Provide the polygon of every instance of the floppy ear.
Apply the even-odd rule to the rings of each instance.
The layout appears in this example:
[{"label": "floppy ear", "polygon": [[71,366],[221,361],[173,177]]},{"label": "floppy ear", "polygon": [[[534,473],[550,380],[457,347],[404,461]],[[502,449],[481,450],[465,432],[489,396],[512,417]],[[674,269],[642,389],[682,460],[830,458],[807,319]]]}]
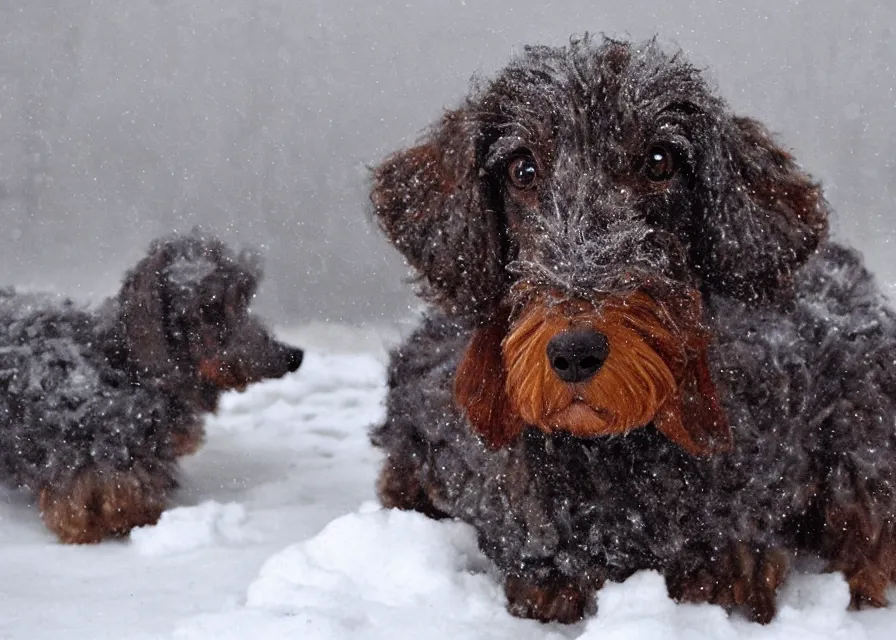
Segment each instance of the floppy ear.
[{"label": "floppy ear", "polygon": [[685,364],[684,374],[680,382],[677,396],[667,402],[660,409],[654,419],[654,424],[659,431],[691,455],[706,456],[730,451],[733,444],[731,429],[710,374],[706,352],[704,348],[692,355],[692,359]]},{"label": "floppy ear", "polygon": [[169,357],[169,346],[164,324],[165,311],[162,296],[162,280],[165,269],[169,262],[162,246],[155,244],[149,255],[139,262],[137,266],[127,274],[118,296],[119,300],[121,317],[128,349],[132,358],[149,373],[164,371]]},{"label": "floppy ear", "polygon": [[250,249],[244,249],[240,251],[237,261],[241,271],[241,287],[242,291],[247,297],[247,302],[256,293],[258,286],[264,275],[264,260],[262,256],[258,251]]},{"label": "floppy ear", "polygon": [[[709,349],[712,335],[702,326],[703,306],[702,298],[697,291],[687,289],[660,296],[666,301],[665,306],[678,330],[673,341],[662,341],[654,334],[651,344],[671,367],[677,384],[675,391],[659,408],[653,420],[654,426],[663,434],[693,456],[707,456],[730,451],[733,445],[733,438],[728,419],[710,370]],[[659,285],[655,285],[654,295],[663,291]]]},{"label": "floppy ear", "polygon": [[499,218],[488,206],[488,189],[480,169],[478,146],[481,141],[481,129],[466,109],[447,113],[419,145],[393,154],[374,170],[371,198],[375,216],[387,236],[423,280],[423,295],[449,312],[484,318],[500,296],[505,283],[503,264],[502,235]]},{"label": "floppy ear", "polygon": [[490,448],[496,449],[505,446],[517,438],[526,426],[521,419],[512,409],[510,400],[506,392],[506,375],[502,351],[502,342],[507,333],[508,325],[495,322],[479,328],[474,331],[455,374],[454,393],[456,403],[466,416],[472,428]]},{"label": "floppy ear", "polygon": [[734,117],[721,124],[719,143],[706,158],[703,178],[707,192],[701,216],[692,230],[692,242],[696,250],[695,267],[712,290],[748,301],[771,297],[789,288],[793,273],[826,237],[828,229],[828,207],[819,185],[800,169],[791,155],[777,145],[763,125],[752,119]]}]

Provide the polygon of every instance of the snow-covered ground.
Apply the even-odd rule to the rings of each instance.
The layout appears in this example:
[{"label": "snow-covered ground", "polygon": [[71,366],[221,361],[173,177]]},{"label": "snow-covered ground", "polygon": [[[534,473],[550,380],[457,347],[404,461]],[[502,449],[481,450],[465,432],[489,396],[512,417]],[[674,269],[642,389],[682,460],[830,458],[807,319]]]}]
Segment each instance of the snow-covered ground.
[{"label": "snow-covered ground", "polygon": [[847,587],[838,575],[794,575],[779,598],[780,616],[766,628],[711,606],[676,605],[668,599],[662,579],[649,571],[604,588],[598,596],[599,612],[595,618],[567,627],[514,619],[505,612],[502,593],[469,528],[459,523],[430,521],[417,514],[381,511],[374,503],[373,485],[379,455],[367,445],[367,427],[381,418],[384,389],[384,345],[395,339],[394,333],[348,331],[319,326],[292,333],[292,338],[306,349],[306,362],[297,374],[226,397],[219,415],[208,421],[208,445],[183,464],[183,486],[176,501],[157,526],[137,530],[127,540],[86,547],[60,546],[45,530],[27,496],[7,491],[0,494],[0,638],[42,639],[165,638],[197,640],[276,639],[516,639],[684,640],[733,639],[891,639],[896,637],[896,610],[846,612]]}]

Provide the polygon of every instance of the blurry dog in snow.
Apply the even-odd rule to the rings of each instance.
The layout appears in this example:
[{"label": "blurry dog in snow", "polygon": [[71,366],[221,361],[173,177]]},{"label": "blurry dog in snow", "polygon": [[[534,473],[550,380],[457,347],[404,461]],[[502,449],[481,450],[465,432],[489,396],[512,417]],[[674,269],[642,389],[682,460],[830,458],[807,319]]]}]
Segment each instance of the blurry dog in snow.
[{"label": "blurry dog in snow", "polygon": [[302,351],[276,341],[248,310],[261,275],[259,260],[247,252],[237,256],[220,240],[195,232],[154,240],[147,255],[125,278],[119,294],[96,309],[83,308],[66,299],[0,290],[0,481],[36,492],[44,523],[65,543],[89,543],[129,532],[133,527],[157,522],[176,483],[176,458],[197,450],[203,439],[203,414],[215,411],[220,394],[268,378],[279,378],[301,366]]}]

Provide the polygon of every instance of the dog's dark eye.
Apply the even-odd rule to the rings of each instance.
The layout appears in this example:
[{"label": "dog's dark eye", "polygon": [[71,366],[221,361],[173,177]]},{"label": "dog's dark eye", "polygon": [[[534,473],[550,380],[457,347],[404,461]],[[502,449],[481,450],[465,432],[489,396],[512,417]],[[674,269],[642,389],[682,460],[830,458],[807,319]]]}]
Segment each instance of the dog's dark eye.
[{"label": "dog's dark eye", "polygon": [[525,155],[514,158],[510,161],[507,167],[508,178],[515,188],[524,189],[530,188],[534,184],[537,177],[537,166],[533,157],[529,155]]},{"label": "dog's dark eye", "polygon": [[678,164],[676,154],[672,149],[665,145],[655,144],[649,148],[644,163],[644,174],[650,180],[656,182],[662,182],[670,180],[678,171]]}]

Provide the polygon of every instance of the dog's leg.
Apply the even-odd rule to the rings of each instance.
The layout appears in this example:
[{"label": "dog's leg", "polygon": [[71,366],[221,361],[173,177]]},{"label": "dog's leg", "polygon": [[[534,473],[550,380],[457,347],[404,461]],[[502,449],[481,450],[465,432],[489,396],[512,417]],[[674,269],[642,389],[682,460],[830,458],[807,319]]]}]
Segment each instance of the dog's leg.
[{"label": "dog's leg", "polygon": [[593,608],[594,594],[599,586],[584,586],[563,578],[549,579],[534,579],[518,575],[508,575],[505,580],[505,593],[508,601],[507,608],[512,615],[523,618],[530,618],[545,622],[554,621],[569,624],[581,620]]},{"label": "dog's leg", "polygon": [[846,578],[850,588],[851,598],[851,608],[883,607],[888,604],[885,592],[891,581],[896,583],[896,522],[881,522],[865,509],[861,503],[846,506],[830,507],[826,510],[824,539],[822,553],[829,561],[828,570],[842,572]]},{"label": "dog's leg", "polygon": [[193,419],[182,424],[172,430],[169,439],[173,455],[178,458],[196,453],[205,442],[205,435],[204,422],[201,417],[193,417]]},{"label": "dog's leg", "polygon": [[169,474],[146,472],[140,468],[124,471],[100,472],[96,470],[87,470],[80,473],[72,483],[62,486],[47,486],[41,489],[39,496],[39,505],[42,517],[48,528],[54,532],[62,542],[72,544],[96,543],[107,537],[126,535],[132,528],[156,523],[167,504],[167,496],[174,484]]},{"label": "dog's leg", "polygon": [[384,464],[377,482],[377,493],[382,505],[387,508],[417,511],[433,519],[442,519],[449,516],[434,506],[420,477],[419,465],[414,462],[396,461],[393,457],[388,457]]},{"label": "dog's leg", "polygon": [[753,621],[765,624],[771,621],[776,612],[776,592],[788,573],[789,559],[785,552],[775,549],[757,549],[746,543],[737,542],[731,545],[730,549],[712,564],[683,574],[675,573],[666,576],[670,594],[675,600],[690,602],[706,602],[730,609],[737,607],[745,608]]}]

